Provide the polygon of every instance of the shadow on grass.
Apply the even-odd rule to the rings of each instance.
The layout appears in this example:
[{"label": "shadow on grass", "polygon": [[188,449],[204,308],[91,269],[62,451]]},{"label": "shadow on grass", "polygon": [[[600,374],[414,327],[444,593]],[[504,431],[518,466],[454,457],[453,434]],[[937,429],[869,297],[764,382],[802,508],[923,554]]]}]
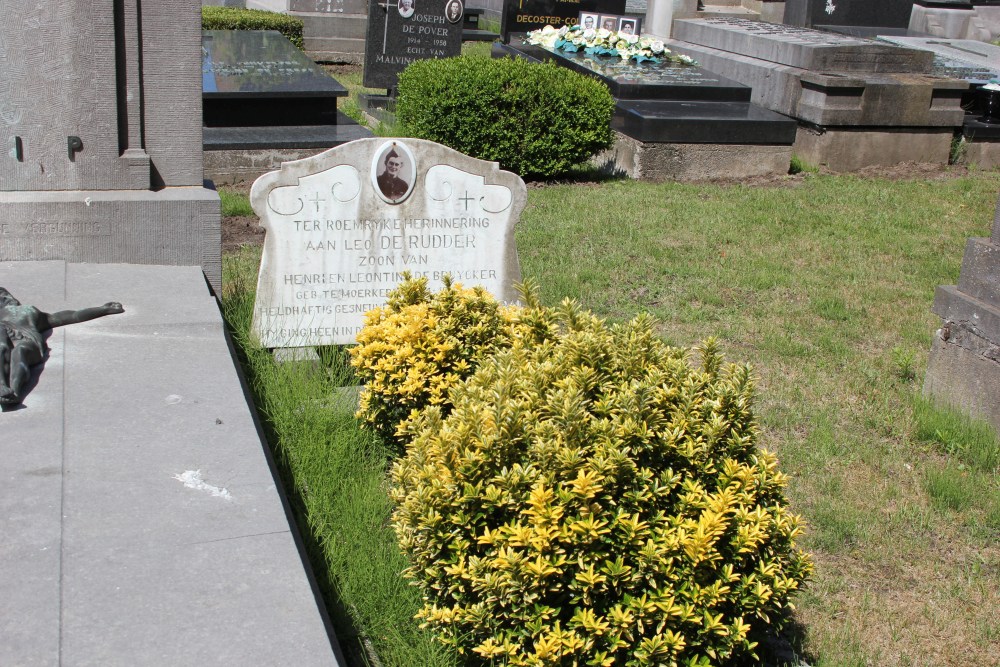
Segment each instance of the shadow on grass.
[{"label": "shadow on grass", "polygon": [[771,632],[761,632],[754,638],[758,643],[757,653],[760,660],[745,660],[735,663],[729,667],[806,667],[817,663],[818,657],[807,652],[804,647],[807,639],[807,628],[799,622],[793,616],[787,620],[781,631],[775,632],[770,628],[765,628]]},{"label": "shadow on grass", "polygon": [[588,163],[577,165],[567,172],[549,177],[542,177],[524,176],[523,179],[527,184],[536,186],[582,184],[589,183],[602,183],[628,180],[629,176],[622,170],[609,162],[598,165]]}]

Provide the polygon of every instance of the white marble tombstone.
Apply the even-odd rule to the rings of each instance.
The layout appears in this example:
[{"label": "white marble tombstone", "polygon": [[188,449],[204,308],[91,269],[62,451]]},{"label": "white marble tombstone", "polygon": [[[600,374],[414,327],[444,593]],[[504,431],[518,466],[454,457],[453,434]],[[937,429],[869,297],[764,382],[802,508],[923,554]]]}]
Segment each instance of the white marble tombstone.
[{"label": "white marble tombstone", "polygon": [[370,138],[351,142],[306,159],[282,164],[281,169],[261,176],[252,186],[251,201],[266,232],[254,311],[254,328],[263,347],[280,348],[353,343],[368,310],[384,304],[388,292],[402,281],[404,272],[427,277],[432,288],[439,288],[446,273],[465,286],[481,285],[503,302],[517,299],[513,284],[521,279],[513,229],[526,200],[526,187],[517,175],[500,170],[497,164],[472,158],[434,142],[415,139]]}]

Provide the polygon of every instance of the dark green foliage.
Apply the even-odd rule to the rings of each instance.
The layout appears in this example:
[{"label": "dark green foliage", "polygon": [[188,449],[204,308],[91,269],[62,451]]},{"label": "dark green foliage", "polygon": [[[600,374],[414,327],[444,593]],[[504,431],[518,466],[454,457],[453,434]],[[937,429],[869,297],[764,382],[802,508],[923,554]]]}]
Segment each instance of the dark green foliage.
[{"label": "dark green foliage", "polygon": [[438,142],[477,158],[496,161],[504,168],[525,176],[551,176],[562,173],[612,144],[611,119],[615,102],[603,83],[552,64],[536,64],[521,60],[464,56],[458,58],[415,61],[399,76],[397,118],[408,135]]},{"label": "dark green foliage", "polygon": [[303,49],[303,22],[299,19],[279,13],[261,10],[214,6],[203,6],[202,11],[202,28],[206,30],[274,30],[281,33],[298,48]]}]

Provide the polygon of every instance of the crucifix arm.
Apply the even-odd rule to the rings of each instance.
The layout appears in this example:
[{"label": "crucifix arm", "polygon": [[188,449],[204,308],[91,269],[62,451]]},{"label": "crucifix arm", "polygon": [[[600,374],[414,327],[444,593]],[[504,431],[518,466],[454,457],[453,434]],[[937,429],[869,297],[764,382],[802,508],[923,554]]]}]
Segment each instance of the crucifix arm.
[{"label": "crucifix arm", "polygon": [[46,315],[47,323],[50,329],[62,326],[84,322],[111,314],[115,314],[124,312],[123,306],[116,302],[110,302],[101,306],[74,311],[70,310],[62,311]]}]

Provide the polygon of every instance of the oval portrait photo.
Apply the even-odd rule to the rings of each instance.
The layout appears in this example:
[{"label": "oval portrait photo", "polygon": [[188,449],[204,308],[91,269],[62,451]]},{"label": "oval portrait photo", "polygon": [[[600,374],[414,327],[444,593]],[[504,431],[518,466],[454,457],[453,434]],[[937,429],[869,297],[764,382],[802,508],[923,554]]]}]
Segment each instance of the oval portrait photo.
[{"label": "oval portrait photo", "polygon": [[389,203],[394,204],[400,203],[408,197],[415,183],[416,169],[415,160],[411,151],[406,145],[398,141],[389,141],[382,145],[375,153],[372,164],[371,175],[375,188],[381,198]]},{"label": "oval portrait photo", "polygon": [[445,13],[447,20],[451,23],[458,23],[463,18],[464,12],[464,7],[461,0],[448,0],[445,6]]},{"label": "oval portrait photo", "polygon": [[399,13],[402,18],[410,18],[413,14],[415,9],[414,4],[414,0],[398,0],[397,7]]}]

